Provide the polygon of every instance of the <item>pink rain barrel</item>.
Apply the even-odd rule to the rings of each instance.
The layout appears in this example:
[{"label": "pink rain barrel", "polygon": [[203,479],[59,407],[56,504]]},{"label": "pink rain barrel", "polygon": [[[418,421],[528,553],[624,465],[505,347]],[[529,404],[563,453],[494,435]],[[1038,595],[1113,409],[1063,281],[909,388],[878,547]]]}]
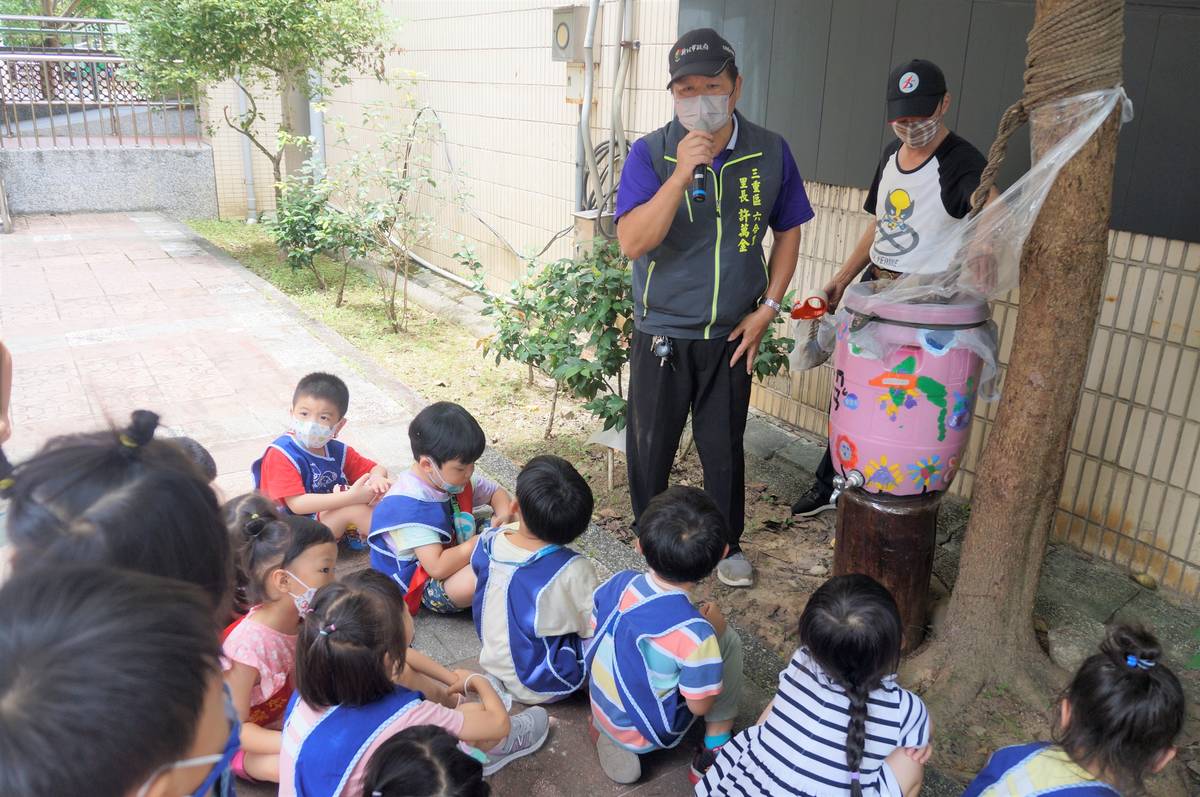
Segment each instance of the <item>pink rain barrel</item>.
[{"label": "pink rain barrel", "polygon": [[833,362],[835,370],[831,403],[830,444],[834,468],[847,477],[853,470],[863,474],[865,491],[903,496],[947,490],[955,477],[968,436],[983,363],[973,350],[954,344],[959,331],[979,328],[989,319],[986,302],[971,300],[944,304],[922,303],[899,304],[876,297],[867,283],[847,290],[844,301],[849,317],[839,319]]}]

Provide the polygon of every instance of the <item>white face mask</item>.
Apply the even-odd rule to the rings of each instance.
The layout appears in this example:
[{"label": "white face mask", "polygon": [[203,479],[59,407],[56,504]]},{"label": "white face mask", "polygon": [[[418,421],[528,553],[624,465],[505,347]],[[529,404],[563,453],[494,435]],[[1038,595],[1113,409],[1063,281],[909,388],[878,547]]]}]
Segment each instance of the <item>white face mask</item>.
[{"label": "white face mask", "polygon": [[918,122],[893,122],[892,127],[895,134],[902,142],[912,148],[919,149],[929,144],[937,135],[941,122],[940,114]]},{"label": "white face mask", "polygon": [[288,594],[291,598],[301,616],[307,615],[311,610],[311,605],[316,592],[315,588],[309,587],[300,579],[288,570],[283,570],[287,574],[303,587],[305,587],[305,591],[300,595],[295,595],[289,591]]},{"label": "white face mask", "polygon": [[303,446],[310,449],[323,448],[335,435],[335,429],[312,420],[303,420],[293,419],[291,423],[291,435]]},{"label": "white face mask", "polygon": [[706,94],[699,94],[675,99],[675,110],[681,124],[689,131],[712,132],[719,130],[727,124],[731,116],[729,105],[731,94],[716,95]]}]

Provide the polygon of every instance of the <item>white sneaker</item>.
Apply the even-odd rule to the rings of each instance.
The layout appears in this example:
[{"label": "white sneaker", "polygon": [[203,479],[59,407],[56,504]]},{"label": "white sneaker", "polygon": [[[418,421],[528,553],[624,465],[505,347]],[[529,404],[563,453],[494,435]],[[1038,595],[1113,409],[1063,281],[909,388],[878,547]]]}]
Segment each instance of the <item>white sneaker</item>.
[{"label": "white sneaker", "polygon": [[549,716],[544,708],[537,706],[511,717],[511,727],[509,735],[494,749],[486,752],[487,760],[483,767],[483,776],[490,776],[515,760],[537,751],[544,743],[548,735],[550,723]]}]

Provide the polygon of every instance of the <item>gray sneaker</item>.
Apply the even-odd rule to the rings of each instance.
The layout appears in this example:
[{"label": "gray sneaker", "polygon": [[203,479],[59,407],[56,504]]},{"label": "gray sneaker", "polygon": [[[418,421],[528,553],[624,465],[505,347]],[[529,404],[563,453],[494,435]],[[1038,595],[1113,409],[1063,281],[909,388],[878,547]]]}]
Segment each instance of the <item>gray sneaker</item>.
[{"label": "gray sneaker", "polygon": [[730,555],[719,563],[717,569],[717,575],[720,581],[728,586],[739,587],[748,587],[752,585],[754,572],[752,566],[743,553],[739,551]]},{"label": "gray sneaker", "polygon": [[606,734],[599,732],[593,728],[593,732],[596,736],[596,747],[600,765],[603,772],[611,780],[620,784],[631,784],[637,782],[641,775],[640,759],[638,755],[621,747],[611,740]]},{"label": "gray sneaker", "polygon": [[490,776],[515,760],[537,751],[544,744],[549,732],[549,716],[544,708],[537,706],[528,709],[512,717],[510,731],[507,737],[493,750],[486,752],[487,762],[483,767],[483,776]]}]

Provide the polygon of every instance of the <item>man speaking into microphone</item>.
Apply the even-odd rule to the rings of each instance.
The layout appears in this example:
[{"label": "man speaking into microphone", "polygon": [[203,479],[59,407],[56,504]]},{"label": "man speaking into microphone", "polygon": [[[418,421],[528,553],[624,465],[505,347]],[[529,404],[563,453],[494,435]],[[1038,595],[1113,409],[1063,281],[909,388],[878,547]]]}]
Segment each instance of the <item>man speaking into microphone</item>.
[{"label": "man speaking into microphone", "polygon": [[[675,119],[634,143],[621,174],[615,211],[620,248],[631,259],[636,329],[631,343],[627,445],[628,473],[635,523],[651,499],[665,489],[689,412],[704,473],[704,488],[720,508],[729,525],[729,554],[717,569],[720,581],[732,586],[750,586],[754,571],[738,545],[744,528],[744,466],[743,443],[754,361],[762,338],[779,312],[798,257],[802,225],[814,215],[793,157],[782,137],[751,123],[735,110],[742,86],[732,46],[711,28],[686,32],[669,51],[670,91],[674,100]],[[774,234],[770,262],[764,257],[763,240],[769,227]]]}]

